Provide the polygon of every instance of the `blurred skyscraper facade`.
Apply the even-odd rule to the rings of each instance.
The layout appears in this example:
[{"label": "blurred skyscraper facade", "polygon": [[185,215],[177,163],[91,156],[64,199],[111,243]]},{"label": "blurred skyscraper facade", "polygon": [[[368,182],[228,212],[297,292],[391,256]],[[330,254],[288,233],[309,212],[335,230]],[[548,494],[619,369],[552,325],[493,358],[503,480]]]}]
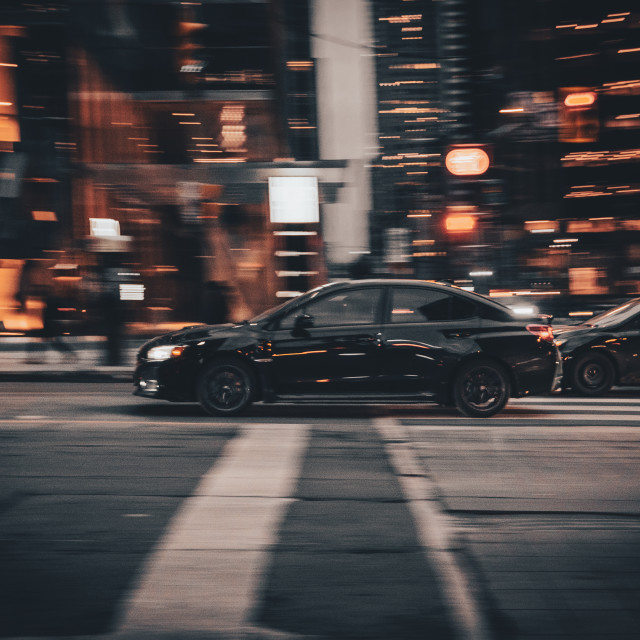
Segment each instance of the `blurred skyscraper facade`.
[{"label": "blurred skyscraper facade", "polygon": [[[640,90],[637,73],[640,50],[640,12],[633,2],[509,0],[454,0],[399,2],[373,1],[376,28],[379,131],[382,154],[375,168],[375,185],[388,185],[376,193],[375,228],[388,239],[379,238],[378,250],[390,247],[395,259],[404,260],[404,270],[421,276],[450,279],[492,290],[532,289],[577,294],[634,294],[638,292],[638,209],[637,150],[640,146]],[[480,175],[454,175],[446,168],[445,157],[453,148],[478,147],[490,155],[490,167]]]},{"label": "blurred skyscraper facade", "polygon": [[164,0],[5,0],[0,9],[0,298],[6,329],[19,314],[12,306],[27,259],[71,283],[104,282],[106,273],[121,273],[137,319],[181,318],[199,320],[206,283],[225,285],[236,320],[335,276],[396,274],[452,281],[494,294],[525,290],[580,294],[636,295],[640,260],[640,77],[640,10],[627,1],[509,0]]}]

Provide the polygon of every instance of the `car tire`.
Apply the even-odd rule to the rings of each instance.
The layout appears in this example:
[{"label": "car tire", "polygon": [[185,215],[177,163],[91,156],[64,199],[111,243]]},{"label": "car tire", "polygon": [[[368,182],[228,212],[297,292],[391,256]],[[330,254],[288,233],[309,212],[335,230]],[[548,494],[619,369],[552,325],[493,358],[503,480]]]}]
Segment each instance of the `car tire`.
[{"label": "car tire", "polygon": [[463,415],[471,417],[490,417],[496,414],[504,408],[510,397],[510,380],[507,371],[500,364],[487,360],[475,360],[462,366],[455,377],[453,385],[453,399],[456,407]]},{"label": "car tire", "polygon": [[588,353],[579,358],[573,366],[571,380],[573,390],[581,395],[592,396],[602,395],[610,389],[614,381],[615,374],[613,365],[607,357],[598,353]]},{"label": "car tire", "polygon": [[253,374],[247,366],[241,362],[233,359],[219,359],[211,362],[205,366],[198,377],[197,384],[197,398],[202,408],[211,415],[218,416],[231,416],[239,414],[251,404],[255,387]]}]

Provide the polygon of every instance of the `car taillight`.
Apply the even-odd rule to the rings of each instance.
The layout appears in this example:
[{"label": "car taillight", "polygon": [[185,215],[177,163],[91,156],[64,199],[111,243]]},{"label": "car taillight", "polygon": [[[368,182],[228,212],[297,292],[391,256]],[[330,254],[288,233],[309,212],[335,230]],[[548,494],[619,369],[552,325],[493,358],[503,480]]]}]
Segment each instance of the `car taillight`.
[{"label": "car taillight", "polygon": [[528,324],[526,327],[527,330],[538,337],[542,340],[548,342],[553,342],[554,339],[552,327],[550,325],[540,324]]}]

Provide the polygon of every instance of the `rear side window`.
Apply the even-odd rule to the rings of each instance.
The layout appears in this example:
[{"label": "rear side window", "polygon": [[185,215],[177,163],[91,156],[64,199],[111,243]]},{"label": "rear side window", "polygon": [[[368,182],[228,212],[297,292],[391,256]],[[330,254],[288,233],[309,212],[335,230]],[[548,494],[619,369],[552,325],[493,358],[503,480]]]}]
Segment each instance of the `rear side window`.
[{"label": "rear side window", "polygon": [[514,318],[507,309],[504,310],[487,305],[480,305],[480,317],[484,319],[502,322],[509,322],[514,320]]},{"label": "rear side window", "polygon": [[452,300],[451,313],[451,320],[459,320],[471,318],[477,315],[476,310],[476,304],[469,300],[458,296],[451,296]]},{"label": "rear side window", "polygon": [[462,297],[435,290],[412,288],[392,289],[392,299],[390,317],[391,323],[413,323],[458,320],[475,317],[476,306],[473,302]]}]

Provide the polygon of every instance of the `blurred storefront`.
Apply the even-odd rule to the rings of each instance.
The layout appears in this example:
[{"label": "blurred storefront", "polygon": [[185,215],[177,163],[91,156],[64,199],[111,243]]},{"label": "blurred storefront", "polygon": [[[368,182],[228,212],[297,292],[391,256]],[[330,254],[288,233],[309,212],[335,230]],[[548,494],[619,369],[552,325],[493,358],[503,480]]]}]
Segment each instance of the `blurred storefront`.
[{"label": "blurred storefront", "polygon": [[[207,315],[205,293],[215,286],[225,293],[229,319],[244,319],[284,298],[326,281],[328,268],[321,211],[339,201],[348,160],[319,157],[315,64],[311,54],[309,3],[288,0],[178,3],[167,0],[149,2],[106,0],[97,2],[11,3],[0,15],[5,25],[0,32],[0,117],[2,230],[0,252],[5,329],[32,328],[16,305],[21,271],[30,259],[46,269],[73,262],[89,288],[108,288],[113,269],[130,295],[131,278],[140,279],[142,300],[129,300],[131,322],[201,321]],[[279,177],[310,179],[319,215],[313,218],[293,215],[281,223],[271,215],[269,180]],[[115,221],[117,238],[95,235],[90,224],[93,220]],[[301,193],[294,185],[284,198],[295,199]]]}]

